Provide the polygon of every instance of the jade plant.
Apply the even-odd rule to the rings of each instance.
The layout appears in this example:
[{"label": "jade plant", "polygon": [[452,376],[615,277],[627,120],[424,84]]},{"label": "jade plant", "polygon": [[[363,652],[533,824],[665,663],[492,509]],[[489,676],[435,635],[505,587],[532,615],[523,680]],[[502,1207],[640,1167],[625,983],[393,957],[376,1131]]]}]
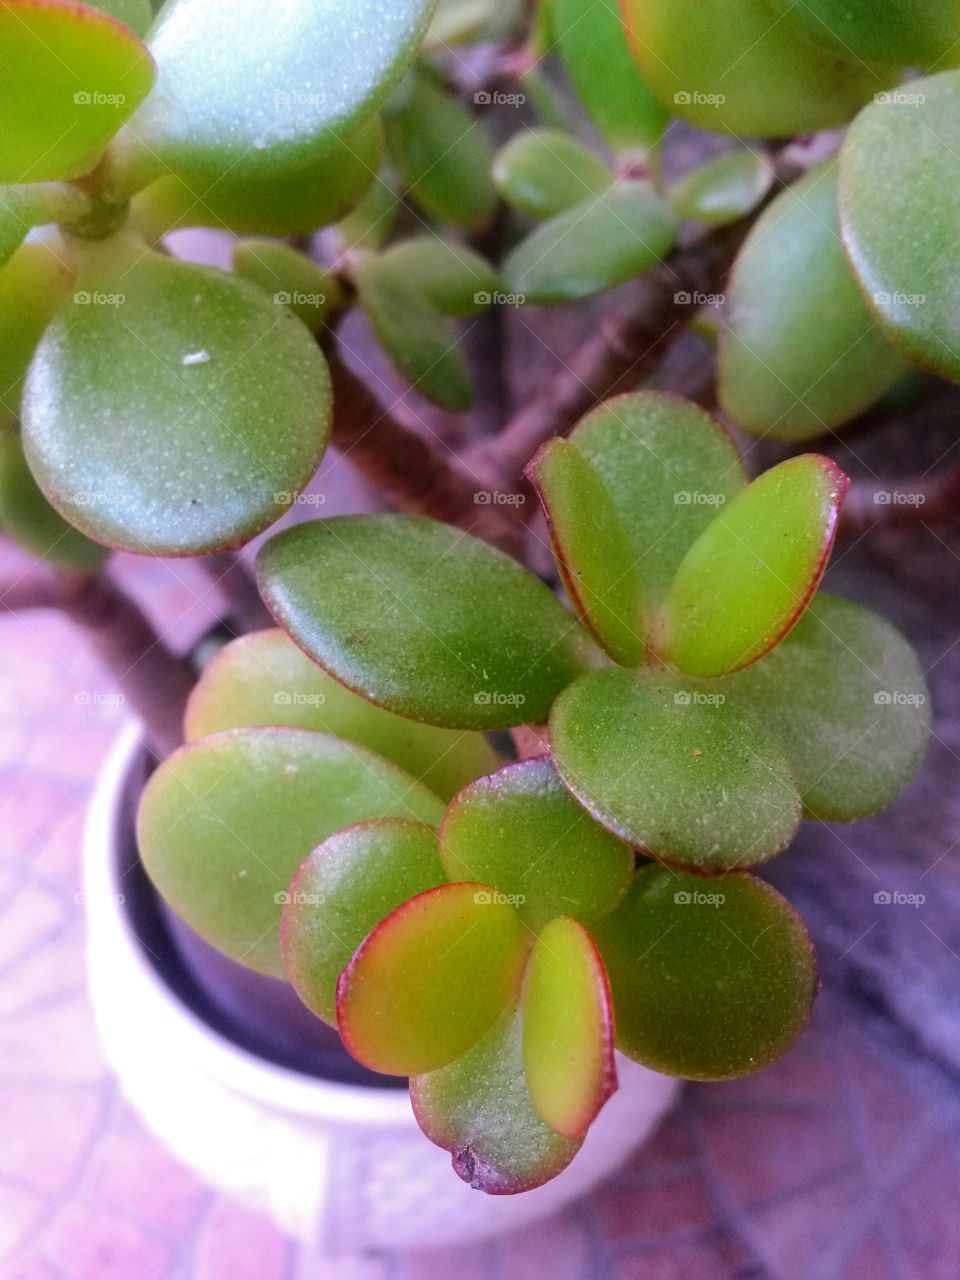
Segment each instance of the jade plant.
[{"label": "jade plant", "polygon": [[[916,773],[930,730],[930,702],[918,657],[888,622],[819,588],[837,535],[907,516],[832,461],[837,430],[871,423],[960,379],[958,164],[952,144],[960,102],[960,8],[955,0],[807,0],[597,0],[439,0],[166,0],[0,0],[0,528],[26,555],[0,597],[5,608],[60,605],[92,634],[141,713],[157,762],[139,808],[139,850],[156,889],[191,928],[233,961],[291,986],[366,1068],[407,1078],[419,1124],[472,1186],[499,1195],[538,1186],[566,1168],[617,1083],[617,1052],[659,1072],[704,1081],[757,1072],[788,1049],[804,1027],[818,984],[812,943],[796,910],[762,878],[761,865],[787,850],[803,819],[846,823],[884,810]],[[223,627],[188,660],[174,655],[113,577],[114,553],[196,560],[228,594]],[[303,522],[295,509],[336,494],[347,465],[368,485],[359,511]],[[332,441],[340,449],[321,495],[309,488]],[[256,586],[241,551],[285,518],[257,549]],[[916,523],[931,486],[904,485]]]}]

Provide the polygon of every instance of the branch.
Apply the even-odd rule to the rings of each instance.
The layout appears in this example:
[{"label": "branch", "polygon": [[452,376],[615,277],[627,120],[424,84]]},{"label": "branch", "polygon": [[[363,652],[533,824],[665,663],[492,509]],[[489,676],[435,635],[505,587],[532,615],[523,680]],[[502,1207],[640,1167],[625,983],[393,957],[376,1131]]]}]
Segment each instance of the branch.
[{"label": "branch", "polygon": [[254,579],[240,556],[233,552],[223,552],[199,558],[199,564],[214,585],[221,591],[228,608],[228,621],[234,623],[234,629],[243,634],[272,627],[274,623],[260,596]]}]

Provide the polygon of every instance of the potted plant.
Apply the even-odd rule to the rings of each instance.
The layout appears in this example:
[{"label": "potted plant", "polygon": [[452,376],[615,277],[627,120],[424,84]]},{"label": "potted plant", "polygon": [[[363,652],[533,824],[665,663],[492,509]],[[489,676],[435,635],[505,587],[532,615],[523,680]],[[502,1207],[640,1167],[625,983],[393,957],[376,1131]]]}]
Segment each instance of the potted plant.
[{"label": "potted plant", "polygon": [[[693,19],[678,0],[596,5],[588,24],[574,0],[513,3],[289,4],[278,21],[252,0],[168,0],[155,19],[147,1],[2,0],[0,28],[11,70],[0,97],[0,521],[32,560],[4,594],[6,608],[59,605],[91,633],[143,717],[151,753],[128,735],[119,746],[91,818],[88,871],[95,998],[108,1045],[139,1107],[183,1156],[330,1248],[416,1244],[493,1232],[548,1211],[610,1171],[656,1124],[681,1079],[724,1080],[763,1069],[800,1035],[817,989],[815,954],[802,919],[756,870],[787,849],[802,819],[847,822],[882,811],[920,766],[931,723],[925,677],[908,643],[876,614],[818,590],[848,503],[848,527],[942,516],[957,488],[954,473],[886,493],[851,481],[824,451],[799,451],[890,397],[927,394],[912,365],[956,379],[955,238],[944,196],[956,162],[936,142],[960,103],[960,72],[942,72],[958,23],[945,4],[917,24],[896,5],[878,28],[823,0],[813,22],[770,0],[704,5]],[[108,573],[109,553],[198,557],[230,597],[229,627],[190,661],[173,655]],[[548,308],[601,297],[622,284],[634,289],[504,426],[495,391],[508,344]],[[259,545],[255,584],[238,552],[302,501],[331,439],[376,491],[366,512],[291,523]],[[709,133],[765,137],[673,174],[669,115]],[[177,258],[167,237],[185,226],[230,233],[232,273]],[[391,392],[384,408],[359,369],[373,361]],[[703,136],[675,127],[680,155],[703,150]],[[907,60],[939,72],[901,84]],[[763,468],[752,435],[780,443]],[[714,375],[724,423],[706,410]]]}]

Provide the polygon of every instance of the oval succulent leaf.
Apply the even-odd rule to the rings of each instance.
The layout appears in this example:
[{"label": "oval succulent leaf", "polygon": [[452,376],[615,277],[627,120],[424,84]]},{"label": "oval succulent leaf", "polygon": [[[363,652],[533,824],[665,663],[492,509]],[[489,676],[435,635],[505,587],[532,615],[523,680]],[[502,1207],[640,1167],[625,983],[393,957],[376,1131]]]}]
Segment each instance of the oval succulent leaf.
[{"label": "oval succulent leaf", "polygon": [[907,367],[884,335],[862,297],[843,252],[837,208],[837,166],[831,160],[782,192],[753,227],[736,262],[720,332],[718,364],[719,397],[726,413],[747,431],[785,441],[807,440],[846,423],[881,397]]},{"label": "oval succulent leaf", "polygon": [[153,20],[153,7],[150,0],[84,0],[86,7],[92,8],[107,14],[123,24],[139,36],[144,37]]},{"label": "oval succulent leaf", "polygon": [[372,931],[339,979],[337,993],[338,1026],[347,1049],[365,1066],[390,1075],[420,1074],[438,1069],[463,1055],[488,1032],[517,991],[524,962],[524,931],[514,908],[494,900],[493,890],[479,884],[453,884],[426,891],[397,908]]},{"label": "oval succulent leaf", "polygon": [[779,741],[799,782],[806,815],[826,821],[848,821],[869,816],[890,804],[916,773],[929,740],[931,699],[917,657],[906,640],[884,620],[859,606],[819,594],[785,641],[753,666],[730,677],[723,686],[732,703],[762,725]]},{"label": "oval succulent leaf", "polygon": [[156,888],[178,915],[209,943],[238,962],[266,974],[283,977],[279,945],[279,922],[291,879],[311,850],[337,830],[359,822],[386,816],[433,823],[440,821],[442,802],[402,770],[363,748],[320,734],[296,729],[236,729],[186,746],[169,757],[152,776],[142,798],[138,821],[139,848],[145,867]]},{"label": "oval succulent leaf", "polygon": [[73,270],[59,238],[54,235],[47,240],[32,240],[18,249],[0,272],[0,427],[19,415],[23,380],[38,345],[50,321],[62,304],[75,279]]},{"label": "oval succulent leaf", "polygon": [[223,648],[204,671],[188,702],[184,734],[189,741],[234,727],[281,726],[326,732],[370,749],[408,771],[446,801],[468,783],[498,767],[499,759],[484,735],[419,724],[377,706],[346,688],[309,658],[280,630],[268,630],[244,635]]},{"label": "oval succulent leaf", "polygon": [[585,417],[570,438],[597,470],[610,493],[629,536],[643,588],[650,604],[659,604],[687,550],[710,523],[718,508],[731,501],[746,485],[742,461],[733,441],[715,420],[697,406],[668,395],[645,392],[612,398]]},{"label": "oval succulent leaf", "polygon": [[3,50],[3,75],[0,81],[0,182],[18,184],[79,177],[94,169],[108,143],[151,89],[155,69],[145,47],[130,30],[90,6],[49,0],[5,0],[0,9],[0,46]]},{"label": "oval succulent leaf", "polygon": [[623,0],[623,10],[629,43],[640,69],[662,101],[677,114],[704,129],[741,136],[755,134],[778,138],[839,125],[848,121],[865,102],[896,80],[892,69],[872,67],[819,42],[790,15],[773,16],[767,0],[700,0],[693,16],[686,0]]},{"label": "oval succulent leaf", "polygon": [[65,183],[37,183],[20,186],[0,186],[0,269],[8,262],[33,228],[58,221],[69,221],[72,217],[80,218],[89,211],[89,198],[76,187]]},{"label": "oval succulent leaf", "polygon": [[762,862],[784,850],[795,832],[801,817],[800,796],[787,760],[773,736],[735,709],[717,688],[686,681],[663,670],[593,672],[577,681],[557,700],[550,717],[551,740],[557,765],[567,787],[600,824],[660,860],[707,875]]},{"label": "oval succulent leaf", "polygon": [[359,300],[385,353],[402,379],[423,396],[451,412],[464,412],[470,407],[473,395],[470,371],[453,329],[440,312],[397,265],[386,257],[369,256],[357,266],[356,272]]},{"label": "oval succulent leaf", "polygon": [[633,877],[634,856],[631,848],[596,824],[571,796],[549,756],[512,764],[465,787],[448,807],[441,828],[441,859],[451,881],[484,881],[515,906],[528,929],[538,930],[558,916],[571,916],[587,924],[613,911],[625,895]]},{"label": "oval succulent leaf", "polygon": [[272,538],[260,551],[258,570],[261,591],[279,623],[307,653],[351,689],[401,715],[452,728],[498,728],[545,719],[554,697],[596,657],[584,633],[544,584],[511,559],[470,535],[434,521],[414,517],[386,515],[338,518],[305,524]]},{"label": "oval succulent leaf", "polygon": [[865,298],[886,331],[913,362],[960,382],[960,315],[955,304],[960,283],[960,244],[955,233],[960,215],[960,161],[953,143],[960,125],[960,70],[911,83],[905,90],[867,108],[852,125],[842,149],[840,167],[840,205],[843,240]]},{"label": "oval succulent leaf", "polygon": [[582,1142],[562,1137],[541,1120],[531,1098],[522,1056],[522,1020],[516,1004],[507,1009],[486,1036],[461,1057],[441,1069],[416,1077],[410,1081],[411,1099],[417,1119],[427,1137],[451,1153],[454,1172],[474,1189],[495,1195],[515,1194],[531,1190],[554,1178],[567,1167],[580,1148]]},{"label": "oval succulent leaf", "polygon": [[771,0],[777,12],[785,12],[806,26],[814,37],[849,55],[904,66],[930,67],[946,59],[957,62],[960,37],[960,6],[956,0],[887,0],[880,6],[870,0],[805,0],[801,5],[788,0]]},{"label": "oval succulent leaf", "polygon": [[694,169],[670,190],[669,196],[674,208],[681,217],[700,221],[709,225],[722,226],[746,216],[761,203],[770,190],[774,179],[773,170],[763,156],[749,150],[741,150],[725,154]]},{"label": "oval succulent leaf", "polygon": [[250,284],[232,276],[126,246],[125,257],[98,262],[81,276],[77,289],[47,331],[36,352],[24,389],[23,418],[27,458],[46,496],[70,522],[98,541],[135,552],[162,555],[200,554],[242,543],[280,517],[290,497],[310,479],[324,454],[329,434],[330,384],[325,361],[305,327]]},{"label": "oval succulent leaf", "polygon": [[822,577],[836,533],[839,508],[850,481],[829,459],[816,455],[804,455],[789,460],[763,474],[717,516],[683,558],[664,606],[664,654],[683,671],[702,677],[718,676],[750,664],[776,645],[804,613]]},{"label": "oval succulent leaf", "polygon": [[617,1017],[617,1045],[626,1055],[660,1072],[695,1079],[724,1079],[755,1073],[785,1052],[804,1028],[816,990],[816,963],[810,938],[800,917],[774,889],[749,875],[733,874],[708,880],[651,867],[638,872],[633,890],[621,908],[598,928],[597,940],[609,975]]},{"label": "oval succulent leaf", "polygon": [[436,830],[424,824],[402,819],[382,819],[356,825],[329,836],[304,862],[289,887],[281,923],[281,949],[287,977],[305,1004],[320,1018],[335,1026],[337,980],[369,933],[393,911],[414,896],[445,883],[445,875],[438,856]]},{"label": "oval succulent leaf", "polygon": [[234,246],[233,257],[235,271],[240,276],[260,286],[273,300],[276,305],[286,307],[315,335],[324,332],[329,313],[343,304],[344,298],[343,290],[336,276],[318,267],[311,259],[287,245],[266,241],[240,241]]},{"label": "oval succulent leaf", "polygon": [[355,0],[347,7],[335,0],[287,0],[280,18],[259,0],[171,0],[163,8],[148,42],[160,72],[156,89],[131,122],[125,141],[127,163],[155,171],[158,161],[181,176],[229,177],[234,182],[292,172],[320,158],[378,109],[410,60],[434,6],[430,0]]},{"label": "oval succulent leaf", "polygon": [[647,649],[642,587],[630,538],[607,486],[594,465],[569,440],[555,439],[542,448],[525,472],[536,487],[547,519],[552,547],[565,587],[581,619],[613,660],[630,667],[641,662]]},{"label": "oval succulent leaf", "polygon": [[647,182],[622,179],[605,192],[546,221],[508,255],[501,271],[508,291],[522,295],[528,303],[545,304],[572,301],[600,293],[646,271],[669,252],[676,237],[676,219],[671,209]]},{"label": "oval succulent leaf", "polygon": [[600,0],[585,11],[581,0],[550,0],[550,18],[553,39],[587,112],[608,144],[616,150],[649,149],[658,145],[669,115],[639,72],[628,47],[617,0]]},{"label": "oval succulent leaf", "polygon": [[483,257],[462,245],[430,235],[422,235],[396,244],[384,253],[382,259],[392,272],[398,272],[413,286],[443,315],[463,317],[483,311],[492,301],[499,284],[497,272]]},{"label": "oval succulent leaf", "polygon": [[604,192],[613,183],[613,176],[605,164],[571,135],[560,130],[544,128],[517,133],[497,154],[493,166],[493,180],[502,197],[515,208],[534,218],[549,218]]},{"label": "oval succulent leaf", "polygon": [[568,1138],[582,1138],[606,1101],[617,1088],[612,1001],[603,962],[591,937],[579,922],[562,916],[546,926],[537,939],[528,963],[523,996],[523,1042],[524,1064],[532,1099],[539,1114],[555,1131]]}]

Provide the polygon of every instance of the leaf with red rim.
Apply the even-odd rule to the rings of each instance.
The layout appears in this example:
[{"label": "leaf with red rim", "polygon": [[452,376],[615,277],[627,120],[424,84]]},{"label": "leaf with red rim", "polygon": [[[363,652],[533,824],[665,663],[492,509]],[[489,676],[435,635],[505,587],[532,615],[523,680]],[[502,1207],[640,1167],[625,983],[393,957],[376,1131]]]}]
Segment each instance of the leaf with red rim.
[{"label": "leaf with red rim", "polygon": [[801,918],[777,891],[751,876],[739,873],[708,879],[650,866],[638,872],[634,888],[621,908],[599,926],[595,935],[609,975],[616,1013],[618,1048],[637,1061],[662,1073],[696,1079],[728,1079],[756,1072],[784,1053],[804,1028],[816,993],[817,971],[812,942]]},{"label": "leaf with red rim", "polygon": [[718,515],[689,550],[679,568],[663,609],[663,654],[681,670],[700,677],[719,676],[750,664],[777,644],[804,613],[824,573],[836,533],[840,506],[850,479],[828,458],[810,454],[787,460],[763,474]]},{"label": "leaf with red rim", "polygon": [[308,856],[291,883],[281,921],[281,949],[285,972],[303,1002],[324,1021],[335,1025],[337,980],[369,933],[395,909],[416,895],[447,882],[438,854],[436,828],[406,819],[382,819],[358,824],[332,834]]},{"label": "leaf with red rim", "polygon": [[568,915],[587,923],[612,912],[626,894],[633,876],[634,856],[631,848],[596,824],[571,796],[550,757],[545,756],[510,765],[465,787],[448,807],[441,828],[441,859],[450,879],[487,881],[513,902],[529,929],[539,929],[557,916]]},{"label": "leaf with red rim", "polygon": [[565,586],[579,615],[608,654],[623,665],[632,666],[642,662],[646,647],[646,628],[643,613],[643,591],[630,538],[605,483],[595,467],[570,440],[555,439],[544,445],[527,467],[526,474],[535,486],[546,515],[553,550]]},{"label": "leaf with red rim", "polygon": [[145,98],[154,81],[154,65],[142,41],[120,23],[90,7],[61,0],[5,0],[0,7],[0,46],[3,50],[3,74],[0,80],[0,183],[24,183],[76,178],[92,171],[109,141]]},{"label": "leaf with red rim", "polygon": [[531,1096],[538,1113],[549,1126],[566,1138],[582,1138],[606,1101],[618,1087],[614,1054],[614,1026],[610,992],[603,961],[590,935],[580,923],[568,917],[559,917],[546,926],[538,937],[528,964],[523,995],[523,1059]]},{"label": "leaf with red rim", "polygon": [[397,908],[371,932],[339,979],[337,993],[338,1027],[347,1049],[364,1065],[386,1074],[413,1075],[436,1070],[464,1054],[486,1034],[517,990],[525,957],[525,932],[515,909],[499,900],[491,887],[476,883],[447,885],[424,892]]},{"label": "leaf with red rim", "polygon": [[429,1139],[451,1153],[454,1172],[473,1188],[494,1195],[520,1194],[546,1183],[567,1167],[580,1148],[582,1142],[562,1137],[543,1122],[532,1102],[523,1062],[522,1043],[522,1019],[516,1004],[507,1009],[486,1036],[460,1058],[438,1070],[413,1078],[410,1083],[411,1100],[419,1125]]}]

